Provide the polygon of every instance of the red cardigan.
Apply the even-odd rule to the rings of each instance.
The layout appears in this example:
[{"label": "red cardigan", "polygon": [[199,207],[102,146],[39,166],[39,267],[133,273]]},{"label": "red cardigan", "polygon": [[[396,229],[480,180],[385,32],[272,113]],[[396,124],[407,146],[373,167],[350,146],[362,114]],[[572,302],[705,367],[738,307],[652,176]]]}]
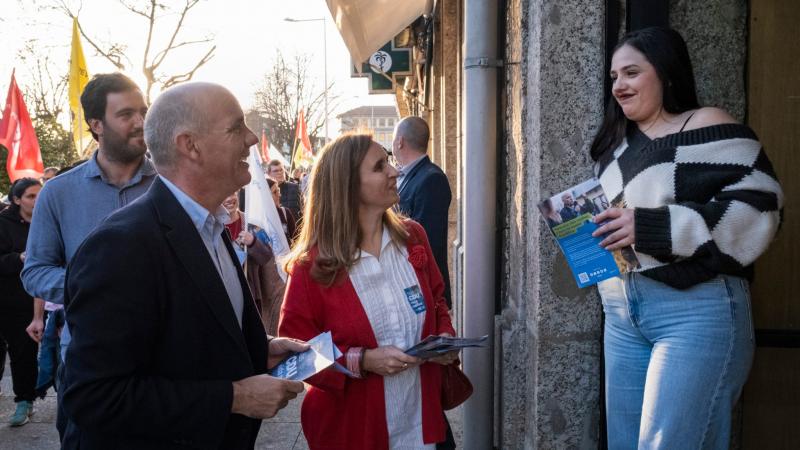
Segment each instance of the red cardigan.
[{"label": "red cardigan", "polygon": [[[389,442],[385,408],[383,377],[369,372],[364,379],[354,379],[329,368],[306,381],[310,384],[301,408],[301,424],[310,449],[375,450],[388,449]],[[377,348],[377,342],[368,319],[349,277],[343,275],[328,289],[311,278],[310,270],[315,252],[312,251],[312,261],[294,266],[288,282],[280,318],[279,335],[307,340],[325,331],[331,330],[334,342],[344,354],[351,347]],[[424,230],[418,223],[408,220],[405,225],[410,235],[407,245],[409,257],[422,289],[427,311],[420,337],[443,333],[455,334],[443,295],[444,286],[442,277],[434,259]],[[422,403],[422,430],[424,443],[436,443],[445,440],[445,428],[441,403],[441,365],[425,362],[420,368]]]}]

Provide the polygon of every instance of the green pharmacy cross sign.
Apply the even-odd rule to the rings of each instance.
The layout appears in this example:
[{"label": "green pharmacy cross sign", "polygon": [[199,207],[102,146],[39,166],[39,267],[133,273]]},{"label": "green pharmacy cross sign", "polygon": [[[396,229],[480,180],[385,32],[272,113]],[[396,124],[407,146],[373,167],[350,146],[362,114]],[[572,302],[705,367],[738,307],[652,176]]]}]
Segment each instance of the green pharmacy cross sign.
[{"label": "green pharmacy cross sign", "polygon": [[412,74],[411,67],[411,48],[396,48],[393,40],[384,45],[383,47],[371,55],[368,61],[361,63],[359,72],[357,64],[352,64],[351,69],[351,77],[365,77],[369,78],[369,94],[379,94],[394,93],[394,86],[401,78]]}]

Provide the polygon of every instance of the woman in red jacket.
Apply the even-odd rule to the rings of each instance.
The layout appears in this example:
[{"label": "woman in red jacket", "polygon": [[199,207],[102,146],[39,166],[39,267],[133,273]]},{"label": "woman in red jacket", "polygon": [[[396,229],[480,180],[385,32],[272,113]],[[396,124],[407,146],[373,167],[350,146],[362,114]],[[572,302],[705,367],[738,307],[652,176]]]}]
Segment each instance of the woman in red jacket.
[{"label": "woman in red jacket", "polygon": [[389,164],[386,151],[367,134],[340,136],[325,148],[313,170],[300,234],[287,264],[290,275],[281,314],[279,335],[306,340],[330,329],[335,344],[344,354],[341,361],[351,373],[347,375],[330,367],[306,381],[311,385],[302,405],[301,419],[305,436],[311,449],[432,449],[445,438],[445,426],[441,403],[441,365],[455,362],[456,353],[423,361],[402,352],[430,334],[455,335],[443,296],[444,284],[422,227],[413,221],[401,219],[391,208],[398,200],[396,180],[398,171]]}]

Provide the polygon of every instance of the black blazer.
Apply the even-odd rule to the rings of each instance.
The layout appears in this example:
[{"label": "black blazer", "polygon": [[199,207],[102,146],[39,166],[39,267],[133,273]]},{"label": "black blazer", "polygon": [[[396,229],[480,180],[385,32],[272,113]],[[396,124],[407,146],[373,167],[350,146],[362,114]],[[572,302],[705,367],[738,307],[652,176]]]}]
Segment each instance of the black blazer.
[{"label": "black blazer", "polygon": [[451,308],[451,299],[449,273],[447,262],[448,246],[447,240],[448,222],[448,212],[452,196],[449,181],[443,171],[425,156],[405,177],[401,186],[398,210],[405,215],[421,224],[425,230],[431,246],[433,254],[445,282],[445,290],[444,294],[447,305]]},{"label": "black blazer", "polygon": [[281,205],[291,210],[295,217],[298,218],[302,217],[303,209],[303,196],[299,184],[291,181],[286,181],[279,184],[279,187],[281,195]]},{"label": "black blazer", "polygon": [[[236,265],[244,297],[243,322],[240,329],[224,286],[192,221],[165,185],[157,178],[145,195],[109,216],[81,245],[67,270],[65,303],[72,339],[66,358],[63,403],[69,421],[62,448],[71,449],[164,449],[192,448],[253,449],[261,421],[231,414],[232,382],[267,370],[268,340],[240,266]],[[222,236],[233,261],[237,261],[226,232]]]}]

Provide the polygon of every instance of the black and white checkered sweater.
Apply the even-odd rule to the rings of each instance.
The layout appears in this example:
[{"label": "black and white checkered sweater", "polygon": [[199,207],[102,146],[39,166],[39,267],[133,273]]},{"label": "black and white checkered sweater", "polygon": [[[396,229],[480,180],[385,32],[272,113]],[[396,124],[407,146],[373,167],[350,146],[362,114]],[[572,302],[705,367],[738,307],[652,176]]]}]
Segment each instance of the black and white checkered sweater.
[{"label": "black and white checkered sweater", "polygon": [[738,124],[722,124],[676,133],[652,141],[633,125],[620,146],[607,158],[596,165],[596,171],[608,198],[635,209],[635,248],[642,267],[638,271],[649,277],[679,289],[684,289],[724,273],[752,279],[754,261],[768,248],[782,220],[783,194],[775,173],[754,132],[746,126]]}]

